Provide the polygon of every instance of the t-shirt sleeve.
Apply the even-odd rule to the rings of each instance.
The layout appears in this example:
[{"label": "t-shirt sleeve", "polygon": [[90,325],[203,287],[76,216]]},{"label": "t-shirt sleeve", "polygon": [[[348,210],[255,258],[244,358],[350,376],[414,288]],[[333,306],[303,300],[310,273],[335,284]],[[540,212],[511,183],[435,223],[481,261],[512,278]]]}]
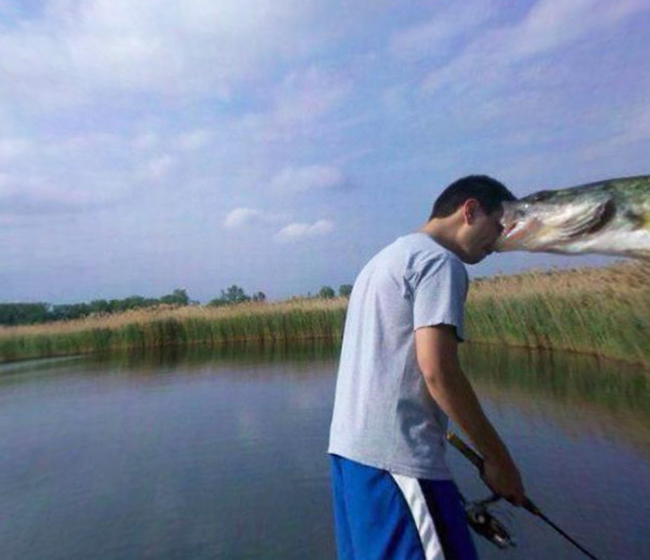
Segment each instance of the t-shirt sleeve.
[{"label": "t-shirt sleeve", "polygon": [[414,276],[413,294],[414,300],[414,330],[423,327],[443,324],[455,327],[457,337],[459,341],[464,341],[464,306],[467,293],[468,283],[467,273],[462,263],[450,257],[443,257],[428,263]]}]

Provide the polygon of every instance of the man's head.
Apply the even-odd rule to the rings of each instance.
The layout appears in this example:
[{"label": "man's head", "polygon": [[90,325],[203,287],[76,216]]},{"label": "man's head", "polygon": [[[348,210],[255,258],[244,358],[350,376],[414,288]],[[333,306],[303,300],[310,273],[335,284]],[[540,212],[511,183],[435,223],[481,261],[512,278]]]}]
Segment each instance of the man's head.
[{"label": "man's head", "polygon": [[[447,242],[451,249],[465,262],[471,264],[477,263],[492,252],[492,247],[502,231],[500,221],[503,211],[502,202],[516,200],[512,193],[499,181],[484,175],[472,175],[460,179],[448,186],[435,201],[429,221],[436,233],[435,237]],[[444,222],[444,227],[438,227]]]},{"label": "man's head", "polygon": [[517,199],[502,183],[486,175],[471,175],[466,177],[459,179],[448,186],[439,196],[435,202],[429,219],[447,217],[454,213],[469,199],[475,199],[486,214],[490,214],[501,209],[503,202]]}]

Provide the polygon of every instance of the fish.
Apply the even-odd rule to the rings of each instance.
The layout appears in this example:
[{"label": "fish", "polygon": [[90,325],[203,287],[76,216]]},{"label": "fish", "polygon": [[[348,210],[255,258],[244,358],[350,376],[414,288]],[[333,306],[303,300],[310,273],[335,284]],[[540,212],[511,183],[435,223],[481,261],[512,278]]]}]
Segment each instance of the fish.
[{"label": "fish", "polygon": [[594,253],[650,260],[650,174],[631,177],[615,178],[557,190],[545,190],[534,193],[517,200],[504,202],[501,223],[503,229],[494,246],[496,252],[517,251],[544,252],[567,254],[579,254]]}]

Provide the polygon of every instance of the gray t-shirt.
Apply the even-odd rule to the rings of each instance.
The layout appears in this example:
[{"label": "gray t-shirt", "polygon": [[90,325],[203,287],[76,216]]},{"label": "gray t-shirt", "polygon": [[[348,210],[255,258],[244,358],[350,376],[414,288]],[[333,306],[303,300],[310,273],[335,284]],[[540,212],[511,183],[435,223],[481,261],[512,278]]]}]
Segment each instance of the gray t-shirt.
[{"label": "gray t-shirt", "polygon": [[447,417],[430,395],[417,364],[414,331],[421,327],[443,324],[454,326],[459,340],[464,339],[463,318],[468,279],[464,264],[456,255],[441,246],[425,233],[415,233],[399,238],[376,255],[363,269],[354,284],[347,312],[328,451],[361,463],[416,478],[451,479],[444,457]]}]

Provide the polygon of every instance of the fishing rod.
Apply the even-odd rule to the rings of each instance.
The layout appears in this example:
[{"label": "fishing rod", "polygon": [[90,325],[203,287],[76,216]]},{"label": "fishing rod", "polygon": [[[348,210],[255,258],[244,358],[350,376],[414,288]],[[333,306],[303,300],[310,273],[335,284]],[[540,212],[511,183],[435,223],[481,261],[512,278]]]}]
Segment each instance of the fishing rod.
[{"label": "fishing rod", "polygon": [[[548,525],[587,556],[593,560],[600,560],[581,545],[557,525],[548,518],[529,498],[525,497],[523,507],[532,514],[541,519]],[[484,459],[473,449],[468,445],[457,435],[451,431],[447,433],[447,440],[457,449],[478,469],[481,474],[484,470]]]}]

